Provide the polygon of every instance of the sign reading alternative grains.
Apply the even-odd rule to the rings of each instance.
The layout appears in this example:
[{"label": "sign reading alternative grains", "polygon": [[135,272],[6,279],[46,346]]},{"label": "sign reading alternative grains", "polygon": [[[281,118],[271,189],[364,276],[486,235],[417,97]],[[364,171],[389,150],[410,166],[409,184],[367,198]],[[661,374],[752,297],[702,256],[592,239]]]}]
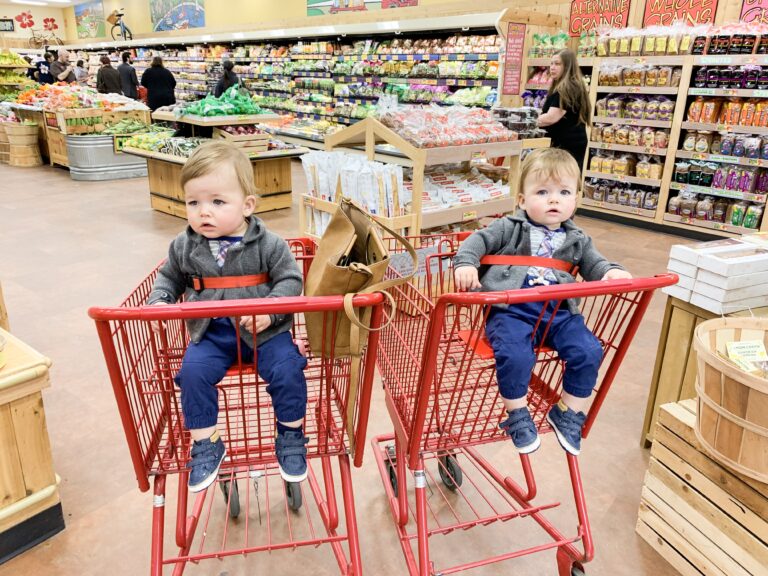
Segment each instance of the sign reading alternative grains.
[{"label": "sign reading alternative grains", "polygon": [[661,25],[665,26],[677,23],[684,23],[690,25],[709,23],[713,23],[717,9],[718,0],[647,0],[643,21],[643,28],[655,25]]},{"label": "sign reading alternative grains", "polygon": [[569,32],[570,36],[577,37],[582,33],[596,28],[606,26],[614,28],[623,28],[627,26],[630,8],[630,0],[575,0],[571,1]]}]

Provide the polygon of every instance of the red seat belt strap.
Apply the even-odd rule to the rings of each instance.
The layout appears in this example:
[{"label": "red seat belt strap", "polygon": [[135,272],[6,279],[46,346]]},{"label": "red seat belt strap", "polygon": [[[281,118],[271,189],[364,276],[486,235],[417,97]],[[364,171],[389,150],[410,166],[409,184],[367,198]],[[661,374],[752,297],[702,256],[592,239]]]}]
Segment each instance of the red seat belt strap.
[{"label": "red seat belt strap", "polygon": [[510,255],[488,255],[483,257],[480,260],[481,265],[497,265],[520,266],[531,266],[561,270],[575,276],[576,265],[562,260],[557,259],[532,256]]},{"label": "red seat belt strap", "polygon": [[271,277],[266,273],[261,274],[237,276],[207,277],[194,276],[190,277],[188,285],[198,292],[207,289],[243,288],[268,283]]}]

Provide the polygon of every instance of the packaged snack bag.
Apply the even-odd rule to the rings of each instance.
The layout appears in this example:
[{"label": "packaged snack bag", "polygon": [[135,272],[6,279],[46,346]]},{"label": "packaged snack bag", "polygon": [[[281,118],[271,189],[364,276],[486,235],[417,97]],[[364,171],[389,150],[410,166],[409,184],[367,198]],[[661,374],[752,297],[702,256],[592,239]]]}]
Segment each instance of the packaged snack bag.
[{"label": "packaged snack bag", "polygon": [[704,100],[703,97],[697,97],[690,105],[689,107],[687,119],[690,122],[700,122],[702,112],[704,104]]},{"label": "packaged snack bag", "polygon": [[667,210],[668,214],[679,215],[680,213],[680,209],[681,199],[679,195],[675,196],[669,198]]}]

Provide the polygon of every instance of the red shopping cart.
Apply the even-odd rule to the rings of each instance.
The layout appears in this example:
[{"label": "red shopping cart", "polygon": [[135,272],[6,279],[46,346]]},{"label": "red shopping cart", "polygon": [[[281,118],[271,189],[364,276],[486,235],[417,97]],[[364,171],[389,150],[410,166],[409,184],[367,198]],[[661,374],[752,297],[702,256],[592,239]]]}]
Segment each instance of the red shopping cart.
[{"label": "red shopping cart", "polygon": [[[329,545],[342,574],[362,574],[346,433],[347,403],[357,402],[353,413],[356,447],[355,464],[360,466],[368,418],[378,331],[369,331],[366,354],[362,358],[357,396],[349,398],[350,358],[313,357],[310,353],[306,370],[308,401],[305,428],[308,438],[309,475],[307,485],[317,507],[303,506],[306,485],[282,482],[274,455],[275,423],[271,402],[257,371],[258,357],[252,363],[235,365],[219,385],[219,429],[229,450],[217,482],[225,498],[216,498],[214,486],[198,494],[189,513],[186,469],[191,441],[182,421],[179,393],[173,382],[189,340],[184,319],[211,317],[242,317],[263,314],[294,314],[294,338],[301,340],[305,332],[303,313],[319,312],[325,323],[335,323],[344,313],[343,296],[184,303],[172,306],[144,307],[158,270],[153,271],[117,308],[90,308],[89,313],[96,323],[140,491],[148,491],[150,477],[154,478],[151,560],[151,575],[161,575],[165,566],[172,566],[174,576],[182,573],[187,563],[257,552]],[[178,477],[175,541],[179,553],[164,558],[164,523],[166,480],[171,474]],[[371,328],[381,326],[383,296],[375,294],[355,297],[354,307],[371,309]],[[312,241],[302,239],[288,241],[307,275],[314,248]],[[344,515],[340,518],[332,460],[337,457]],[[152,321],[162,321],[159,333],[152,333]]]},{"label": "red shopping cart", "polygon": [[[498,424],[507,416],[498,394],[493,353],[483,333],[491,305],[542,301],[555,310],[568,299],[580,299],[584,320],[603,345],[604,357],[599,380],[583,432],[586,438],[645,312],[655,289],[676,283],[677,277],[671,274],[648,278],[579,283],[494,293],[453,293],[453,252],[466,234],[420,240],[423,264],[415,281],[391,290],[399,306],[393,322],[381,332],[377,362],[384,384],[386,403],[395,432],[371,440],[410,575],[451,574],[555,548],[559,576],[583,574],[583,564],[593,559],[594,549],[577,457],[566,454],[578,523],[573,535],[565,535],[544,513],[559,506],[559,502],[537,503],[537,486],[529,455],[520,455],[524,487],[490,463],[485,453],[494,451],[488,444],[504,441],[514,451],[508,437]],[[430,538],[515,519],[528,519],[533,530],[503,530],[503,549],[488,548],[490,555],[453,566],[437,566],[430,554]],[[528,398],[529,408],[540,434],[552,431],[544,416],[559,399],[562,387],[563,367],[554,350],[537,347],[537,362],[531,377]],[[523,542],[510,551],[507,544],[516,537]],[[412,471],[414,488],[409,489],[407,470]]]}]

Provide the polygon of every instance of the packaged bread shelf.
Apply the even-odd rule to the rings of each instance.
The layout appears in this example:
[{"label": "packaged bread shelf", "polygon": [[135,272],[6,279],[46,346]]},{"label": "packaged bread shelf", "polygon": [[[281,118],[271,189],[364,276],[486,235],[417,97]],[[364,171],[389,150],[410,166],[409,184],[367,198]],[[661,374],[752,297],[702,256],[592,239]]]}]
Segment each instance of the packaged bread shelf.
[{"label": "packaged bread shelf", "polygon": [[719,163],[768,168],[768,160],[754,158],[750,158],[702,153],[680,150],[676,152],[676,158],[710,161]]},{"label": "packaged bread shelf", "polygon": [[702,229],[706,229],[714,233],[727,233],[728,236],[734,235],[753,234],[758,230],[711,221],[700,220],[678,215],[665,213],[663,219],[665,223],[680,227],[686,227]]},{"label": "packaged bread shelf", "polygon": [[615,93],[661,95],[676,95],[680,89],[676,87],[664,87],[642,86],[597,86],[597,93]]},{"label": "packaged bread shelf", "polygon": [[712,88],[692,88],[688,91],[689,95],[704,96],[744,97],[747,98],[764,98],[768,97],[768,90],[760,89],[734,89]]},{"label": "packaged bread shelf", "polygon": [[767,194],[759,194],[751,193],[700,186],[675,182],[670,182],[670,189],[726,198],[751,201],[758,203],[766,203]]},{"label": "packaged bread shelf", "polygon": [[708,131],[747,134],[768,135],[768,127],[743,126],[712,123],[690,122],[683,122],[681,126],[682,130],[687,130]]},{"label": "packaged bread shelf", "polygon": [[693,64],[697,66],[710,65],[722,65],[726,66],[733,65],[747,65],[751,64],[758,65],[768,65],[768,55],[760,54],[752,54],[750,55],[702,55],[693,57]]},{"label": "packaged bread shelf", "polygon": [[638,217],[648,221],[653,221],[656,215],[657,210],[649,210],[645,209],[593,200],[588,198],[582,198],[581,202],[581,206],[591,210],[597,210],[606,213],[619,213],[623,216]]},{"label": "packaged bread shelf", "polygon": [[635,146],[589,141],[589,148],[613,151],[631,152],[634,153],[650,155],[666,155],[668,150],[667,148],[662,148],[639,146]]},{"label": "packaged bread shelf", "polygon": [[662,185],[662,180],[644,178],[640,178],[633,176],[611,174],[587,170],[584,175],[589,178],[594,178],[628,183],[632,184],[648,186],[658,188]]},{"label": "packaged bread shelf", "polygon": [[[549,57],[543,57],[527,58],[527,65],[530,67],[546,67],[550,65],[553,57]],[[594,57],[578,57],[577,59],[580,67],[590,67],[594,65],[595,59]]]},{"label": "packaged bread shelf", "polygon": [[592,120],[594,124],[624,124],[643,127],[666,128],[672,128],[672,121],[650,120],[639,119],[639,120],[623,117],[618,118],[614,117],[600,116],[594,116]]},{"label": "packaged bread shelf", "polygon": [[683,66],[686,62],[688,56],[606,56],[597,58],[597,65],[605,64],[632,65],[638,64],[645,65]]}]

